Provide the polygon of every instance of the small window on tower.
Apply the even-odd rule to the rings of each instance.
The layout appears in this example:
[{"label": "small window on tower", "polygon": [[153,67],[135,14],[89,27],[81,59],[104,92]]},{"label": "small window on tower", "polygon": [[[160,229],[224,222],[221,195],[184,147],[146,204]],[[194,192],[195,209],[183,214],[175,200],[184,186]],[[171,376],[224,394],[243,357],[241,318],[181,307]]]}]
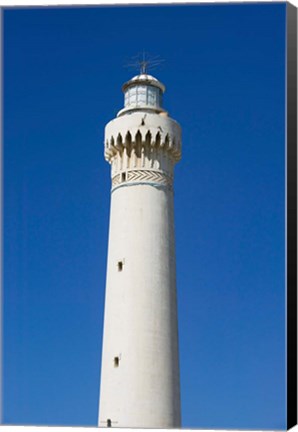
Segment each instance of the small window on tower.
[{"label": "small window on tower", "polygon": [[123,269],[123,261],[118,261],[118,270],[120,273]]},{"label": "small window on tower", "polygon": [[122,182],[126,181],[126,174],[124,171],[121,175],[121,178]]},{"label": "small window on tower", "polygon": [[107,427],[111,427],[112,425],[111,419],[107,419]]},{"label": "small window on tower", "polygon": [[114,367],[118,367],[119,365],[119,357],[114,357]]}]

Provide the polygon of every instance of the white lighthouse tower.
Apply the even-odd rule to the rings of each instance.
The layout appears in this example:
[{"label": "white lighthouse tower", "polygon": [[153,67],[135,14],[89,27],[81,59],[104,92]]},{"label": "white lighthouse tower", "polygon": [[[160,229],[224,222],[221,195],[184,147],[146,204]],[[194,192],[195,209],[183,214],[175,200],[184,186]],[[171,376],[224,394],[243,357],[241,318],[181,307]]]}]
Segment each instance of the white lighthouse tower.
[{"label": "white lighthouse tower", "polygon": [[99,427],[175,428],[181,426],[178,342],[173,197],[173,179],[174,165],[181,159],[181,130],[179,124],[168,116],[162,105],[162,98],[165,88],[161,82],[146,73],[141,73],[123,85],[125,104],[116,117],[105,126],[105,158],[111,165],[112,184],[104,325],[99,414]]}]

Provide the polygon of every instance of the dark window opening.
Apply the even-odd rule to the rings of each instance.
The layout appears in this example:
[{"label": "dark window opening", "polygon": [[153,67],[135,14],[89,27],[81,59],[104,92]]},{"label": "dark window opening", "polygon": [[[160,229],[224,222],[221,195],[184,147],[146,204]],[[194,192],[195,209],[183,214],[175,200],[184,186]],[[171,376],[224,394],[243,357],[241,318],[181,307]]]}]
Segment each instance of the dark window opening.
[{"label": "dark window opening", "polygon": [[120,261],[118,263],[118,270],[119,272],[123,270],[123,263],[124,262]]},{"label": "dark window opening", "polygon": [[118,367],[119,365],[119,357],[114,357],[114,367]]},{"label": "dark window opening", "polygon": [[126,174],[124,171],[121,175],[121,178],[122,182],[126,181]]},{"label": "dark window opening", "polygon": [[107,427],[111,427],[112,425],[111,419],[107,419]]}]

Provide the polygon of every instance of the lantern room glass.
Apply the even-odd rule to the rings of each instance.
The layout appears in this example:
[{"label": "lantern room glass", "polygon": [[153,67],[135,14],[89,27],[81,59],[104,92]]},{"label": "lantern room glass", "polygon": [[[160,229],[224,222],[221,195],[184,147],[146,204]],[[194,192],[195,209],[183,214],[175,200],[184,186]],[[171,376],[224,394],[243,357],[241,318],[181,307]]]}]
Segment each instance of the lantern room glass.
[{"label": "lantern room glass", "polygon": [[154,86],[146,85],[137,85],[128,88],[124,93],[125,98],[124,102],[126,107],[136,107],[136,108],[145,106],[152,107],[161,107],[162,99],[162,93],[160,89]]}]

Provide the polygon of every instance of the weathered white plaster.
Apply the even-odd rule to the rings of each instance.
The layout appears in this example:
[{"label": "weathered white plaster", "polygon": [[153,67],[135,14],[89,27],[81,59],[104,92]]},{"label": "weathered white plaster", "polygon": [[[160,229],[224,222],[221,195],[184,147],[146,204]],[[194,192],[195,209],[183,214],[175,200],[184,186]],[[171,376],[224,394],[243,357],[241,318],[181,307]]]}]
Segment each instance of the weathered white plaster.
[{"label": "weathered white plaster", "polygon": [[106,125],[105,132],[105,157],[108,161],[119,152],[120,156],[124,150],[129,152],[133,148],[137,148],[138,143],[142,143],[141,148],[147,147],[147,151],[151,151],[156,148],[165,150],[175,162],[179,161],[181,157],[181,141],[180,143],[181,130],[179,124],[169,117],[161,114],[138,111],[115,118]]},{"label": "weathered white plaster", "polygon": [[123,114],[107,124],[105,132],[105,157],[111,164],[112,188],[104,324],[99,416],[99,427],[105,427],[110,419],[112,427],[164,428],[181,427],[180,399],[175,257],[173,201],[172,181],[174,165],[181,157],[180,126],[166,115],[138,111],[131,114]]}]

